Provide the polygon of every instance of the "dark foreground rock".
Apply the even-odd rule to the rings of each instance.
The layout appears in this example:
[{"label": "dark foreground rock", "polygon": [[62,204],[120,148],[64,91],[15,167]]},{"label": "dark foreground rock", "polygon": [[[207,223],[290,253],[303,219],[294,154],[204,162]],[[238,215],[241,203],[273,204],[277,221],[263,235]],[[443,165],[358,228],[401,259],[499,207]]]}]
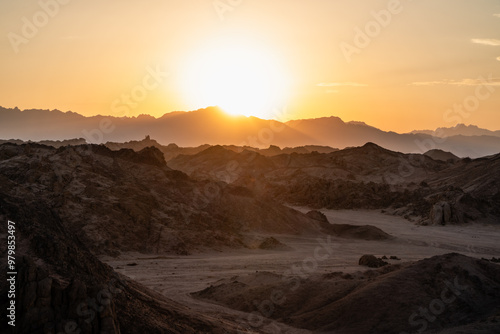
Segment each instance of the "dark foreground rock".
[{"label": "dark foreground rock", "polygon": [[458,333],[479,334],[500,332],[500,266],[491,262],[472,258],[457,254],[446,254],[411,263],[388,265],[377,269],[349,274],[334,272],[326,274],[314,274],[307,277],[269,275],[265,277],[260,273],[248,276],[234,277],[229,280],[219,281],[217,285],[198,292],[195,296],[247,312],[254,312],[252,317],[242,320],[248,328],[264,315],[270,318],[319,333],[338,333],[347,334],[370,333]]},{"label": "dark foreground rock", "polygon": [[[16,324],[13,333],[80,333],[85,334],[112,333],[217,333],[234,332],[235,328],[230,321],[223,325],[170,300],[115,272],[108,266],[99,261],[79,239],[64,227],[59,216],[50,208],[36,201],[25,201],[22,206],[12,203],[11,198],[2,196],[0,200],[0,221],[13,220],[16,224],[16,269],[18,273],[16,279]],[[4,278],[0,283],[0,307],[4,310],[8,308],[7,292],[9,288]],[[7,262],[6,247],[2,247],[0,267],[6,268]],[[5,319],[0,324],[0,332],[5,333],[9,330]],[[0,232],[5,233],[6,224],[2,224]]]}]

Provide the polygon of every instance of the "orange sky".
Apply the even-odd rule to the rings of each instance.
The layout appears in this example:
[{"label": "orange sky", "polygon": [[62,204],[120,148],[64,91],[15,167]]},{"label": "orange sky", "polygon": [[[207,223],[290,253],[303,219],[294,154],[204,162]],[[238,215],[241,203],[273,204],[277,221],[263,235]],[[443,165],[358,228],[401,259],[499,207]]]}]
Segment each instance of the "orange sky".
[{"label": "orange sky", "polygon": [[19,2],[0,1],[0,58],[0,106],[70,110],[86,115],[105,114],[131,117],[145,112],[157,116],[176,110],[193,110],[212,104],[226,105],[265,118],[273,117],[272,108],[286,109],[285,119],[306,118],[336,115],[346,121],[359,120],[382,129],[400,132],[466,123],[494,130],[500,129],[500,4],[494,0],[346,1],[316,0],[246,0],[176,0],[122,1],[31,0]]}]

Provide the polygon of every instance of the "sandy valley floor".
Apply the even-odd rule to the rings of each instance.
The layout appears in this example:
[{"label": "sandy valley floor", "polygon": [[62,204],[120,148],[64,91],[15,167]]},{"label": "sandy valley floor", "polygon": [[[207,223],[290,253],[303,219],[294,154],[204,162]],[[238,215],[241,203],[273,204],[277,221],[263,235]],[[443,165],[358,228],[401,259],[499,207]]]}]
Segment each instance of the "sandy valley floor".
[{"label": "sandy valley floor", "polygon": [[[277,239],[294,249],[288,251],[268,250],[237,250],[221,253],[215,252],[185,256],[164,256],[154,257],[136,253],[121,254],[118,258],[105,257],[101,258],[117,271],[161,293],[167,297],[221,320],[241,316],[240,312],[192,298],[189,293],[201,290],[222,279],[234,276],[240,276],[258,271],[266,271],[282,274],[294,266],[302,266],[304,260],[313,257],[318,246],[328,243],[327,238],[274,235]],[[402,218],[383,214],[378,211],[322,210],[332,223],[343,223],[357,225],[373,225],[392,235],[395,239],[383,241],[370,241],[343,239],[332,237],[329,244],[333,251],[327,258],[316,262],[317,266],[308,273],[313,274],[337,271],[352,272],[367,269],[357,264],[362,254],[373,254],[377,256],[397,256],[403,261],[413,261],[436,255],[455,252],[478,258],[498,257],[500,253],[500,226],[474,224],[461,226],[418,226]],[[308,331],[292,329],[280,324],[282,333],[308,333]],[[272,333],[271,327],[262,327],[261,331]],[[302,211],[309,210],[297,208]],[[395,263],[400,261],[390,260]]]}]

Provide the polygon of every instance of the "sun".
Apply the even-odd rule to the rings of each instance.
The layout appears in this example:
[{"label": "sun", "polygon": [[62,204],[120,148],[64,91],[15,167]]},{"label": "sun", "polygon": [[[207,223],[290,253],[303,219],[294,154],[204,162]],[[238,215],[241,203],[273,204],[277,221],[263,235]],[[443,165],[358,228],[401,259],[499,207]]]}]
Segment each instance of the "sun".
[{"label": "sun", "polygon": [[273,118],[273,113],[276,109],[283,108],[286,101],[289,81],[280,63],[268,52],[262,47],[246,44],[244,45],[231,43],[227,45],[211,46],[191,57],[185,63],[187,68],[183,79],[184,93],[190,104],[194,104],[200,107],[213,106],[217,105],[229,114],[236,115],[253,116],[261,118]]}]

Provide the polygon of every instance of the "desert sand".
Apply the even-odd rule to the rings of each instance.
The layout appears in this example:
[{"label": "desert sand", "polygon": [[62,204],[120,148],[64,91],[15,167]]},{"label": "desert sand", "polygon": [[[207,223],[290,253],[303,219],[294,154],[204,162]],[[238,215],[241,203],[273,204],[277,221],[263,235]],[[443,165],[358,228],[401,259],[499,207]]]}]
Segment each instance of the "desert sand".
[{"label": "desert sand", "polygon": [[[372,254],[378,256],[396,256],[402,260],[387,260],[392,264],[421,260],[432,256],[455,252],[475,258],[489,258],[500,255],[500,228],[497,226],[478,224],[439,226],[420,226],[398,216],[394,216],[371,210],[322,210],[331,223],[359,225],[369,224],[380,228],[392,236],[391,240],[369,241],[331,237],[330,242],[324,237],[281,235],[272,235],[277,239],[292,248],[288,250],[276,250],[246,249],[227,252],[213,252],[183,256],[154,256],[135,253],[122,253],[117,259],[105,255],[100,259],[112,266],[115,270],[164,295],[194,310],[202,312],[220,321],[225,319],[244,318],[248,315],[224,306],[193,298],[191,294],[235,276],[241,277],[259,272],[267,272],[280,275],[302,275],[303,279],[311,275],[335,272],[353,273],[369,269],[358,265],[359,258],[364,254]],[[305,260],[313,258],[317,247],[327,243],[332,251],[326,259],[317,259],[317,267],[309,262],[307,269],[294,273],[290,271],[294,267],[301,267]],[[258,328],[256,332],[267,333],[275,333],[279,327],[281,333],[309,333],[309,331],[294,328],[275,322]],[[258,277],[266,284],[266,274]],[[306,213],[308,208],[295,208]]]}]

